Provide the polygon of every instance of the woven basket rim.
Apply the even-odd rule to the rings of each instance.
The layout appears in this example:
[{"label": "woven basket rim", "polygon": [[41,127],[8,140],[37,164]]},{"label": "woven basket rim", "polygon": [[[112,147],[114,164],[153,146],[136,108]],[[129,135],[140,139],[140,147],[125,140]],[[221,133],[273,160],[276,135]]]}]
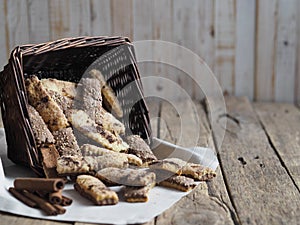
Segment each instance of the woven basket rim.
[{"label": "woven basket rim", "polygon": [[77,41],[82,39],[83,40],[90,41],[100,39],[105,41],[108,40],[112,40],[116,39],[124,40],[129,43],[131,43],[130,39],[128,37],[116,36],[80,36],[76,37],[66,37],[54,40],[47,41],[39,43],[30,43],[18,45],[13,48],[21,47],[25,47],[40,46],[47,45],[45,44],[57,43],[66,42],[64,41],[72,42]]},{"label": "woven basket rim", "polygon": [[125,44],[132,45],[131,41],[128,37],[116,36],[80,36],[78,37],[67,37],[55,40],[40,43],[34,44],[29,43],[27,44],[18,45],[13,48],[10,54],[10,59],[17,52],[25,56],[35,54],[41,54],[46,52],[60,50],[73,47],[99,46],[110,45],[109,42],[112,41],[116,41],[114,42],[116,43],[112,42],[112,45],[121,44]]}]

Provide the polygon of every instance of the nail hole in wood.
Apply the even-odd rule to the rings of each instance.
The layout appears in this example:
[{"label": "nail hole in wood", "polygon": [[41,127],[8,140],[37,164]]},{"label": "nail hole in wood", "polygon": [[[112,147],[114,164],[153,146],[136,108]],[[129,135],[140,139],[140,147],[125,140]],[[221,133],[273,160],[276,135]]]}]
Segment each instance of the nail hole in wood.
[{"label": "nail hole in wood", "polygon": [[247,163],[244,159],[243,157],[239,157],[238,159],[243,166],[247,164]]},{"label": "nail hole in wood", "polygon": [[213,38],[215,35],[215,31],[213,25],[210,30],[210,34]]}]

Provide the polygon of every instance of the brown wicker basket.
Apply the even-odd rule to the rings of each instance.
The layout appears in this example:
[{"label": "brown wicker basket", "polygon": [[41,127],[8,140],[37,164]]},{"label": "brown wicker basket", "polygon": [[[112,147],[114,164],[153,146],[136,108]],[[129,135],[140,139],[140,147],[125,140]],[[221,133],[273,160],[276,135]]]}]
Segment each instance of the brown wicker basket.
[{"label": "brown wicker basket", "polygon": [[[38,175],[43,176],[43,172],[30,123],[28,114],[27,105],[28,104],[24,82],[24,78],[30,75],[34,74],[41,78],[53,78],[75,82],[79,82],[85,70],[93,66],[100,68],[108,83],[115,92],[120,102],[123,109],[124,115],[121,121],[125,124],[126,132],[141,135],[150,145],[151,139],[151,130],[148,111],[143,95],[143,90],[136,62],[134,50],[133,46],[127,38],[119,37],[79,37],[77,38],[68,38],[46,43],[31,45],[25,45],[17,47],[12,51],[8,64],[4,68],[0,75],[0,95],[2,115],[6,136],[8,158],[17,164],[22,164],[31,167]],[[139,100],[133,104],[133,98]]]}]

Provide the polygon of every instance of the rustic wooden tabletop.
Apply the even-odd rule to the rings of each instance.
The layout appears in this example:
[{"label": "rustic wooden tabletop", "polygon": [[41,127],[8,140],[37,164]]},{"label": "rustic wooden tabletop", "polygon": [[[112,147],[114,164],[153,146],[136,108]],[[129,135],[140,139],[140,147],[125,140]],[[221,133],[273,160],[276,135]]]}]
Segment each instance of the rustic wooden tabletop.
[{"label": "rustic wooden tabletop", "polygon": [[[300,109],[292,104],[266,103],[251,103],[245,98],[230,97],[226,98],[227,114],[220,114],[220,119],[225,116],[228,120],[224,139],[221,148],[215,148],[214,135],[211,131],[205,107],[201,103],[196,103],[198,115],[200,119],[200,137],[197,145],[211,147],[216,151],[221,165],[217,170],[217,177],[211,182],[200,184],[189,194],[173,206],[147,224],[229,224],[299,224],[300,216]],[[154,104],[150,102],[149,106],[152,118],[160,118],[152,121],[154,135],[176,144],[180,133],[180,124],[178,120],[178,114],[170,104],[163,102]],[[81,225],[85,223],[65,223],[34,219],[12,215],[2,212],[0,216],[0,224],[23,225],[70,224]],[[191,130],[183,134],[181,145],[189,146],[192,141],[189,134]],[[189,127],[189,118],[196,115],[184,113],[181,118],[185,126]],[[187,106],[185,102],[178,102],[177,107],[184,111]]]}]

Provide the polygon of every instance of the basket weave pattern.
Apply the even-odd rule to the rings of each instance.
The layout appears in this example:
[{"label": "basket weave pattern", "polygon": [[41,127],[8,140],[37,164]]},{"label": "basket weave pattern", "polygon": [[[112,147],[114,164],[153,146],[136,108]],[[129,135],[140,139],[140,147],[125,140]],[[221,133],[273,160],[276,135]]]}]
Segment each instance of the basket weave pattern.
[{"label": "basket weave pattern", "polygon": [[[127,38],[119,37],[80,37],[76,38],[68,38],[46,43],[31,45],[25,45],[17,47],[12,51],[8,63],[0,74],[0,94],[2,117],[6,135],[8,157],[15,163],[29,166],[39,175],[43,174],[41,164],[29,120],[27,106],[28,102],[25,88],[24,79],[30,75],[34,74],[41,78],[54,78],[67,81],[78,82],[88,68],[95,67],[100,69],[108,83],[115,92],[123,109],[124,115],[121,119],[125,126],[127,132],[140,135],[150,143],[151,139],[151,130],[148,111],[143,95],[143,90],[138,70],[133,46]],[[137,102],[133,102],[133,95]]]}]

